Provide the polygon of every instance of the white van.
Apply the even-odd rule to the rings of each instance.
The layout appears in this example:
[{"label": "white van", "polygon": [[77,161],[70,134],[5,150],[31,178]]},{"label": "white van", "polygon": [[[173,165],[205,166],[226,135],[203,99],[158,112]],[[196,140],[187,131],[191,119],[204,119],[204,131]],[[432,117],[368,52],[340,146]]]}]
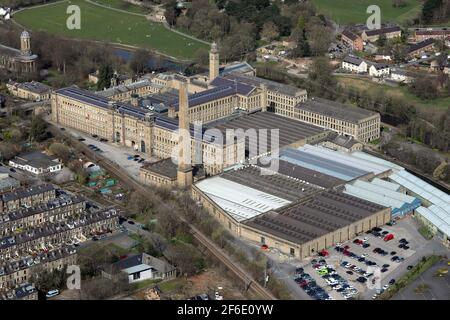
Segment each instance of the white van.
[{"label": "white van", "polygon": [[53,290],[51,290],[47,292],[46,297],[47,298],[49,298],[59,295],[59,290],[55,289]]}]

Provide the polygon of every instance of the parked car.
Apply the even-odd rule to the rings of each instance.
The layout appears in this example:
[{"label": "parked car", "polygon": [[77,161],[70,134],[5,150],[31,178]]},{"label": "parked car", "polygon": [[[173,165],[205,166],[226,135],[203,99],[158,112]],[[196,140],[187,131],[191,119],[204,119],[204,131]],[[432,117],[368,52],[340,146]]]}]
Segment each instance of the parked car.
[{"label": "parked car", "polygon": [[384,238],[383,240],[386,241],[386,242],[391,240],[394,239],[394,235],[392,234],[387,234]]},{"label": "parked car", "polygon": [[391,279],[389,282],[389,285],[391,285],[395,284],[396,280],[395,282],[395,279]]},{"label": "parked car", "polygon": [[55,289],[53,290],[51,290],[46,293],[46,298],[49,298],[59,295],[59,290]]}]

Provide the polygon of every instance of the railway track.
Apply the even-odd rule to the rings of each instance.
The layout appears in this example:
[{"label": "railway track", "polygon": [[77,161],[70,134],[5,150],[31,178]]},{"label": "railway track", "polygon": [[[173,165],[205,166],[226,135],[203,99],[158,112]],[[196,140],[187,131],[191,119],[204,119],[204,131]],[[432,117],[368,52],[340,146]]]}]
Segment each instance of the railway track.
[{"label": "railway track", "polygon": [[[217,259],[221,262],[240,280],[244,282],[246,290],[250,291],[262,298],[266,300],[276,300],[272,293],[256,281],[240,266],[235,262],[220,248],[193,225],[180,216],[180,218],[190,229],[190,231],[194,238],[203,246]],[[56,136],[62,136],[70,141],[73,146],[82,151],[88,158],[93,159],[107,170],[114,175],[130,188],[145,196],[149,196],[149,189],[142,185],[116,164],[91,150],[84,144],[68,134],[60,131],[50,123],[52,133]]]}]

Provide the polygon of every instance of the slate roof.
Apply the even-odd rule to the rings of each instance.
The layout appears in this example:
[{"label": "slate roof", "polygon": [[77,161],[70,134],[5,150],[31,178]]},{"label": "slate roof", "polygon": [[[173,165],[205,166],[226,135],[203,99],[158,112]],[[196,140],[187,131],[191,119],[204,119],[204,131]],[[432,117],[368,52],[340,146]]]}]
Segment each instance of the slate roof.
[{"label": "slate roof", "polygon": [[[193,94],[189,95],[189,108],[199,105],[222,98],[238,94],[248,96],[254,89],[253,87],[236,81],[237,82],[229,82],[225,85],[216,86],[215,88],[210,89]],[[172,101],[170,105],[176,109],[174,110],[178,110],[179,105],[178,97]]]},{"label": "slate roof", "polygon": [[248,226],[298,244],[302,244],[322,236],[340,229],[353,223],[368,217],[386,208],[385,207],[333,190],[329,190],[315,194],[310,198],[290,207],[277,211],[271,211],[243,222]]},{"label": "slate roof", "polygon": [[348,55],[342,60],[347,63],[359,66],[364,60],[358,57],[350,55]]},{"label": "slate roof", "polygon": [[412,53],[419,50],[424,48],[434,43],[434,39],[429,38],[415,44],[412,44],[408,49],[408,53]]},{"label": "slate roof", "polygon": [[1,194],[0,195],[0,200],[5,202],[28,197],[47,192],[56,190],[56,189],[53,185],[49,184],[41,184],[41,185],[25,188],[21,188]]},{"label": "slate roof", "polygon": [[401,28],[398,26],[392,26],[394,27],[379,28],[381,29],[366,30],[365,32],[367,36],[371,36],[384,34],[401,31]]},{"label": "slate roof", "polygon": [[357,123],[360,121],[378,114],[378,113],[368,110],[343,104],[335,101],[315,97],[307,101],[300,103],[296,107],[304,110],[334,118],[346,121],[353,123]]}]

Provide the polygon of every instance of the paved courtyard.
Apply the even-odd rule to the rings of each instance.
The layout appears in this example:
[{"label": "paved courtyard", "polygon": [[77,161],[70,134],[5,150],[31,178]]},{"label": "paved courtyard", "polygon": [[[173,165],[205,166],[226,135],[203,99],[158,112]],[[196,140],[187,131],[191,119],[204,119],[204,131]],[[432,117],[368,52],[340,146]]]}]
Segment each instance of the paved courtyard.
[{"label": "paved courtyard", "polygon": [[80,132],[76,130],[69,128],[65,128],[65,131],[77,138],[84,138],[83,143],[87,145],[94,145],[101,149],[101,152],[96,152],[117,164],[131,175],[135,177],[139,177],[139,170],[143,163],[139,163],[136,161],[126,159],[130,156],[139,155],[147,161],[145,162],[153,162],[157,160],[156,158],[150,157],[146,154],[118,144],[109,142],[102,142],[88,134]]}]

